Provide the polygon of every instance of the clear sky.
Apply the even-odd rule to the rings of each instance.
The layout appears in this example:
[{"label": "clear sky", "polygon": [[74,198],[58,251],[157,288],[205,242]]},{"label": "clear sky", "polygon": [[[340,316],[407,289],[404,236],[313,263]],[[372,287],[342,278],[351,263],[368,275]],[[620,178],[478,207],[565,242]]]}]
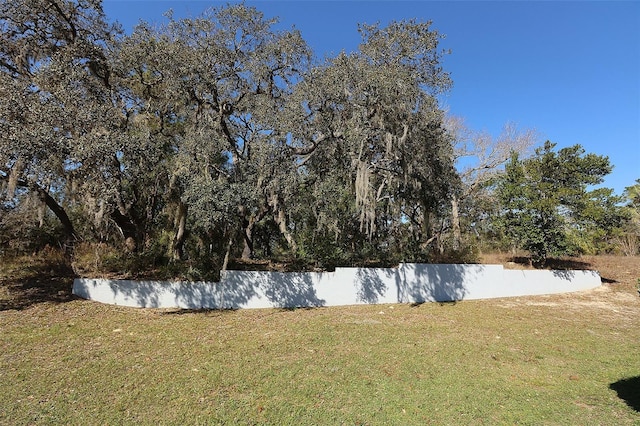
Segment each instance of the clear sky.
[{"label": "clear sky", "polygon": [[[444,68],[451,73],[454,84],[452,90],[441,100],[452,115],[464,117],[470,127],[497,135],[505,123],[512,122],[523,128],[536,128],[542,140],[550,140],[560,147],[580,144],[589,152],[609,157],[615,169],[603,183],[619,194],[640,177],[640,1],[355,1],[263,1],[245,1],[263,12],[267,18],[279,16],[281,28],[297,27],[318,57],[356,49],[360,40],[357,23],[379,23],[384,26],[388,21],[414,18],[422,21],[433,20],[432,27],[446,36],[441,46],[452,51],[444,60]],[[178,1],[104,0],[103,6],[109,20],[120,22],[128,33],[140,19],[155,23],[165,22],[164,12],[171,7],[175,17],[197,16],[207,7],[222,7],[227,1]]]}]

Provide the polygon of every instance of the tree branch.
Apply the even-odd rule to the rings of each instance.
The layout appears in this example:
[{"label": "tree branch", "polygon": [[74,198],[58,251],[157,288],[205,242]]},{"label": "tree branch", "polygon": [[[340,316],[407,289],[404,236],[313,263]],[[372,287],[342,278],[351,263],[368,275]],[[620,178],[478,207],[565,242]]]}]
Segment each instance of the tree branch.
[{"label": "tree branch", "polygon": [[[79,238],[68,215],[64,209],[48,192],[35,182],[31,182],[23,179],[19,179],[15,182],[17,186],[28,189],[35,192],[38,197],[54,214],[58,219],[63,227],[65,235],[69,240],[78,240]],[[9,180],[9,173],[4,171],[0,171],[3,175],[0,175],[0,180]]]},{"label": "tree branch", "polygon": [[311,141],[311,146],[305,147],[290,147],[294,155],[303,156],[312,154],[316,149],[320,143],[330,138],[341,138],[344,134],[341,132],[332,132],[328,135],[322,134],[316,139]]}]

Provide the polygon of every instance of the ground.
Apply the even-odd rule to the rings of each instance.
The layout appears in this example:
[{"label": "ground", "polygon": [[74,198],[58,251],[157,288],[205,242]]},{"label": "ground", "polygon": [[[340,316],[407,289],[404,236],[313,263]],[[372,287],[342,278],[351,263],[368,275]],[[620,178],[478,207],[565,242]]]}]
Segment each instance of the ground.
[{"label": "ground", "polygon": [[[372,305],[290,310],[252,309],[233,311],[199,311],[125,308],[76,299],[70,293],[74,273],[63,260],[30,258],[0,266],[0,424],[364,424],[617,424],[640,425],[640,298],[637,292],[640,258],[585,257],[558,264],[599,269],[604,284],[595,290],[567,294],[446,303]],[[494,256],[487,263],[505,262],[508,267],[519,267],[520,260]]]},{"label": "ground", "polygon": [[[533,298],[505,299],[504,306],[515,306],[519,304],[536,305],[559,306],[578,312],[585,307],[589,307],[602,310],[602,315],[617,317],[624,321],[630,313],[637,313],[637,302],[640,295],[640,256],[585,256],[578,258],[568,258],[551,262],[552,267],[559,269],[589,269],[598,270],[604,285],[596,289],[566,294],[543,296]],[[483,256],[482,263],[494,263],[503,264],[507,268],[519,268],[528,267],[527,262],[524,258],[513,258],[507,255],[492,254]]]},{"label": "ground", "polygon": [[[33,304],[44,302],[64,302],[72,299],[71,290],[75,273],[63,257],[57,254],[48,253],[43,257],[24,258],[18,261],[0,263],[0,310],[25,308]],[[595,298],[594,303],[605,303],[610,299],[614,302],[635,296],[640,284],[640,256],[631,257],[619,256],[585,256],[577,258],[558,259],[550,261],[550,267],[558,269],[595,269],[600,273],[604,286],[594,291],[571,295],[568,300],[562,296],[554,296],[555,304],[574,300],[577,298]],[[530,268],[526,259],[522,257],[513,257],[506,254],[486,254],[481,256],[480,262],[488,264],[502,264],[507,268]]]}]

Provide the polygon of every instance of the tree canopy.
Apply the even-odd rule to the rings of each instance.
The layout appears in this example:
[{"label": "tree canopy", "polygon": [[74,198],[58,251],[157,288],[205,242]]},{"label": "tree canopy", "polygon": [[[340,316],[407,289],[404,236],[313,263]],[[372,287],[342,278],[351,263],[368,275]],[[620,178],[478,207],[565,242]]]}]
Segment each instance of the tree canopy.
[{"label": "tree canopy", "polygon": [[[313,267],[406,261],[462,260],[478,229],[496,227],[491,218],[498,214],[506,236],[541,257],[583,244],[578,237],[586,231],[599,238],[620,223],[616,200],[608,189],[586,191],[612,169],[607,160],[573,147],[554,152],[550,143],[529,159],[519,159],[534,142],[534,133],[509,127],[497,140],[478,133],[471,137],[440,107],[437,96],[451,89],[451,78],[442,65],[441,35],[429,23],[412,20],[359,26],[362,41],[357,51],[317,60],[297,29],[281,30],[257,9],[241,3],[208,10],[198,17],[178,19],[168,13],[168,23],[155,27],[142,21],[129,36],[107,21],[99,0],[21,0],[0,2],[0,174],[1,192],[0,241],[13,250],[34,250],[47,244],[58,244],[79,258],[90,247],[108,248],[153,265],[183,265],[197,275],[217,274],[232,259],[285,259]],[[459,160],[470,155],[476,163],[461,168]],[[500,167],[511,157],[503,179]],[[492,215],[482,208],[492,204]]]},{"label": "tree canopy", "polygon": [[612,168],[607,157],[586,153],[580,144],[555,151],[556,144],[546,141],[544,146],[535,150],[535,156],[522,160],[515,154],[506,166],[506,173],[498,180],[497,193],[504,207],[499,220],[505,233],[515,246],[531,251],[534,263],[543,263],[548,256],[592,252],[596,251],[596,246],[608,234],[622,223],[623,215],[617,199],[610,189],[603,188],[588,190],[590,186],[599,184]]}]

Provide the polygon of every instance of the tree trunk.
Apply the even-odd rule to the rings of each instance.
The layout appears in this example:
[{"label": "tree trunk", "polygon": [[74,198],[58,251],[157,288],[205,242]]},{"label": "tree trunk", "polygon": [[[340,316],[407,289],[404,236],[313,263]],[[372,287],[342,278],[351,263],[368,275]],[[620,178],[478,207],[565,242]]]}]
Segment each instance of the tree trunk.
[{"label": "tree trunk", "polygon": [[111,217],[114,221],[118,227],[122,235],[125,240],[125,245],[128,251],[134,252],[138,250],[139,246],[138,242],[138,238],[137,227],[134,222],[131,218],[129,214],[125,214],[121,213],[117,208],[111,213]]},{"label": "tree trunk", "polygon": [[458,197],[454,195],[451,200],[452,213],[451,217],[452,223],[453,237],[453,241],[452,248],[455,250],[459,250],[461,245],[461,232],[459,212],[459,202]]},{"label": "tree trunk", "polygon": [[279,229],[281,233],[284,237],[287,242],[289,247],[293,253],[297,253],[297,245],[292,235],[289,231],[287,224],[287,219],[284,207],[282,202],[276,194],[272,194],[270,204],[273,210],[273,218]]},{"label": "tree trunk", "polygon": [[[60,222],[63,228],[63,232],[65,237],[64,245],[71,244],[79,238],[70,219],[65,210],[49,193],[35,182],[31,182],[21,179],[15,179],[13,185],[23,187],[35,192],[39,200],[45,204],[52,212]],[[12,186],[11,177],[9,173],[2,173],[0,179],[9,181],[9,186]]]},{"label": "tree trunk", "polygon": [[46,205],[54,214],[62,224],[66,240],[65,243],[71,243],[77,239],[78,237],[71,221],[63,207],[46,191],[40,187],[34,184],[32,187],[36,192],[40,200],[44,202]]},{"label": "tree trunk", "polygon": [[423,240],[427,241],[431,241],[432,234],[431,219],[431,215],[430,210],[426,207],[426,203],[423,203],[423,214],[421,226],[421,236]]},{"label": "tree trunk", "polygon": [[230,254],[234,239],[234,235],[230,235],[229,238],[221,270],[221,278],[224,273],[225,273],[227,269],[230,256]]},{"label": "tree trunk", "polygon": [[283,210],[279,210],[275,215],[274,213],[274,219],[279,228],[280,231],[284,237],[293,253],[296,253],[298,249],[297,244],[294,239],[287,226],[286,216]]},{"label": "tree trunk", "polygon": [[239,211],[242,216],[243,230],[243,243],[244,245],[242,255],[242,259],[249,259],[253,258],[254,250],[254,245],[253,232],[255,224],[259,222],[269,211],[268,205],[266,204],[262,206],[260,211],[255,215],[250,215],[248,218],[246,214],[247,209],[243,206],[239,208]]},{"label": "tree trunk", "polygon": [[187,207],[184,203],[180,202],[179,203],[174,221],[175,233],[172,245],[172,260],[181,260],[184,254],[183,252],[183,248],[186,237],[186,227],[187,211]]},{"label": "tree trunk", "polygon": [[242,259],[247,260],[253,258],[253,249],[254,251],[252,232],[253,234],[253,230],[255,223],[255,219],[251,218],[245,221],[244,225],[243,234],[243,243],[244,245],[242,255]]}]

